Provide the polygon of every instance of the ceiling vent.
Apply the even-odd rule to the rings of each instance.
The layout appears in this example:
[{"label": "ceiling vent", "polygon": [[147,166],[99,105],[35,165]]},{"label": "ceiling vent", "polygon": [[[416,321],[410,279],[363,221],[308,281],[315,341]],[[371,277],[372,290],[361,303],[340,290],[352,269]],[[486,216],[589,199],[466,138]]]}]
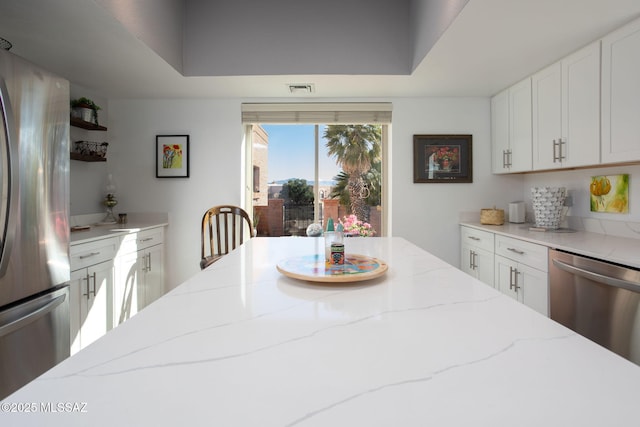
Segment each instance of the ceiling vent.
[{"label": "ceiling vent", "polygon": [[288,84],[289,92],[293,94],[310,94],[315,92],[315,88],[314,84],[304,83],[297,83],[295,84]]},{"label": "ceiling vent", "polygon": [[0,37],[0,49],[9,50],[11,49],[12,45],[9,41],[5,39]]}]

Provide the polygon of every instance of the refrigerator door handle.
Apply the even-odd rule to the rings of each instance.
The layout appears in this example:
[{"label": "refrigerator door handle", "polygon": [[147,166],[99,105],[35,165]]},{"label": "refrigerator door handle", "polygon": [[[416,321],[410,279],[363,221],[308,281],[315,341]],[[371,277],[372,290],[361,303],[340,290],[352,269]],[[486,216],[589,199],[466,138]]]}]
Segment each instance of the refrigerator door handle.
[{"label": "refrigerator door handle", "polygon": [[13,227],[9,225],[14,223],[15,209],[13,201],[15,191],[13,183],[17,182],[16,171],[12,164],[12,161],[14,157],[12,151],[16,149],[13,141],[15,141],[14,122],[13,114],[6,84],[4,79],[0,76],[0,119],[3,125],[0,131],[4,134],[0,136],[0,250],[0,277],[4,276],[8,267],[13,239]]},{"label": "refrigerator door handle", "polygon": [[30,323],[35,321],[49,313],[65,301],[67,294],[63,294],[48,302],[32,312],[20,318],[8,323],[5,325],[0,325],[0,337],[7,335],[10,333],[20,329]]}]

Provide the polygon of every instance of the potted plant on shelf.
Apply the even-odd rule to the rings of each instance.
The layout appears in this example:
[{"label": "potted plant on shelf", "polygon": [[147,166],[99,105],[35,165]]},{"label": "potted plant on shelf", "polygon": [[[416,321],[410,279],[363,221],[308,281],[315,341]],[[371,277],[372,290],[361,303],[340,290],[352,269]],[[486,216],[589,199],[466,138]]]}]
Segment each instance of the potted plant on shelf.
[{"label": "potted plant on shelf", "polygon": [[91,100],[85,97],[82,97],[77,99],[71,100],[71,116],[79,119],[93,124],[98,125],[98,112],[101,108],[97,105]]}]

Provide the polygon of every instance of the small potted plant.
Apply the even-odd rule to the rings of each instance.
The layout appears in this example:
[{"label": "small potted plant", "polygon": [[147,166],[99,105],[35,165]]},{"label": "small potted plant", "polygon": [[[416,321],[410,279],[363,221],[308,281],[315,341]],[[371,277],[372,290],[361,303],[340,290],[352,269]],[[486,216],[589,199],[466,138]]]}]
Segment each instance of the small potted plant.
[{"label": "small potted plant", "polygon": [[98,125],[98,112],[101,108],[97,105],[91,100],[85,97],[82,97],[77,99],[71,100],[71,116],[82,120],[88,122]]}]

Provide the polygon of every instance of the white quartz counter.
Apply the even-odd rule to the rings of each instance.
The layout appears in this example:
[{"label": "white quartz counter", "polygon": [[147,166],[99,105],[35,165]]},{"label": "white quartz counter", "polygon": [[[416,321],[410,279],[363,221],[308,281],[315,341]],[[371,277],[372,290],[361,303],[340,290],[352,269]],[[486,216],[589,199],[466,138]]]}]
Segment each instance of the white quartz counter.
[{"label": "white quartz counter", "polygon": [[120,236],[127,234],[141,231],[156,227],[167,226],[168,222],[166,215],[160,214],[144,214],[140,215],[132,214],[126,224],[115,224],[103,225],[91,224],[90,229],[86,230],[72,231],[70,234],[70,244],[75,245],[109,237]]},{"label": "white quartz counter", "polygon": [[[484,225],[477,222],[465,222],[460,225],[467,226],[543,245],[550,247],[625,265],[640,269],[640,238],[626,238],[584,231],[567,232],[541,231],[531,231],[532,224],[518,224],[506,223],[502,225]],[[638,235],[638,230],[629,230],[629,235]]]},{"label": "white quartz counter", "polygon": [[199,273],[108,334],[1,402],[0,425],[18,426],[386,426],[638,426],[637,402],[640,395],[640,368],[476,280],[401,238],[346,238],[346,251],[379,257],[390,265],[386,275],[364,283],[331,285],[311,284],[279,275],[274,265],[285,257],[323,252],[322,238],[286,238],[254,238],[206,270]]}]

